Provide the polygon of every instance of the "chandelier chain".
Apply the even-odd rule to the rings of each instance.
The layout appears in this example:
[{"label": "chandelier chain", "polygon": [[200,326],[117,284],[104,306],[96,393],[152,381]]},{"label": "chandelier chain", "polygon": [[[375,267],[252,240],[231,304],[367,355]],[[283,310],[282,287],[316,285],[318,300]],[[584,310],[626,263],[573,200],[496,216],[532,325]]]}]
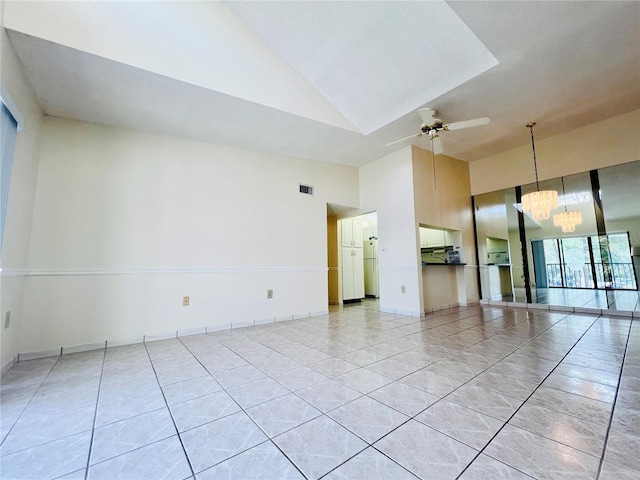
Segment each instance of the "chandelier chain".
[{"label": "chandelier chain", "polygon": [[539,185],[536,155],[534,137],[533,127],[535,124],[535,122],[532,123],[527,125],[530,129],[531,138],[533,155],[534,165],[536,184],[536,189],[540,191]]}]

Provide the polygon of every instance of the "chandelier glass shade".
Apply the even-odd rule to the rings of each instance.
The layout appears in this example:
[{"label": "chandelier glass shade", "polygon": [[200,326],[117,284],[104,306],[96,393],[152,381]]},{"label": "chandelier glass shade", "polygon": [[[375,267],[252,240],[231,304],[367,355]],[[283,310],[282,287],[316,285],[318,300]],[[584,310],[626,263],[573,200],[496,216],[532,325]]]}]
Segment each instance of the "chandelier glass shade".
[{"label": "chandelier glass shade", "polygon": [[553,215],[554,226],[561,227],[563,233],[570,233],[575,231],[577,225],[582,224],[582,216],[581,212],[575,211],[565,211]]},{"label": "chandelier glass shade", "polygon": [[540,191],[539,185],[535,147],[533,129],[535,122],[527,125],[530,130],[532,146],[536,184],[536,191],[530,193],[522,196],[521,202],[523,211],[529,214],[536,221],[548,219],[552,210],[558,207],[558,192],[553,190],[548,190]]},{"label": "chandelier glass shade", "polygon": [[531,215],[534,220],[545,220],[549,218],[551,211],[558,207],[558,192],[551,190],[540,191],[538,190],[522,196],[522,207],[523,211]]},{"label": "chandelier glass shade", "polygon": [[553,218],[554,226],[561,227],[563,233],[570,233],[575,231],[576,225],[582,224],[582,216],[581,212],[577,211],[567,211],[566,202],[566,194],[565,190],[564,177],[561,178],[563,196],[565,203],[564,212],[554,214]]}]

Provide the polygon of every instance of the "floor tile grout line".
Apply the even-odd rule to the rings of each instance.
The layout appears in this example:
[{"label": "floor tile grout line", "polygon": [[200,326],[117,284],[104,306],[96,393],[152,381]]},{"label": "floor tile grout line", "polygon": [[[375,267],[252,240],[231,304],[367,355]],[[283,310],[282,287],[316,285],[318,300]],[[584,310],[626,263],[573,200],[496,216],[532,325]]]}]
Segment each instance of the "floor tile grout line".
[{"label": "floor tile grout line", "polygon": [[626,358],[633,324],[633,320],[631,320],[628,327],[627,338],[625,345],[625,349],[618,378],[618,383],[616,389],[608,424],[603,444],[602,452],[597,471],[596,480],[600,478],[604,464],[604,462],[607,446],[615,412],[618,395],[619,393],[624,369],[624,365]]},{"label": "floor tile grout line", "polygon": [[106,351],[107,344],[105,341],[105,345],[100,373],[100,379],[98,385],[98,390],[96,398],[94,414],[92,425],[89,445],[89,449],[87,457],[86,467],[84,476],[84,480],[87,480],[88,478],[94,439],[99,402],[105,363],[107,350]]},{"label": "floor tile grout line", "polygon": [[[569,351],[558,361],[556,365],[543,379],[538,385],[521,404],[490,439],[474,458],[457,477],[456,480],[458,480],[464,473],[486,449],[505,427],[517,414],[520,410],[529,400],[562,362],[562,361],[571,351],[575,346],[587,333],[600,318],[602,316],[597,316],[592,323],[576,341]],[[562,318],[568,318],[573,314],[570,314]],[[533,433],[544,438],[548,438],[541,435]],[[510,467],[518,469],[516,467],[509,465]],[[492,457],[497,461],[501,461]],[[548,439],[554,441],[556,440]]]},{"label": "floor tile grout line", "polygon": [[[0,443],[0,447],[4,446],[6,441],[9,437],[16,426],[20,421],[31,404],[33,400],[51,374],[56,365],[61,361],[62,355],[59,355],[43,379],[39,384],[38,387],[31,396],[29,400],[24,407],[7,433],[4,438]],[[26,450],[22,449],[18,451]],[[1,455],[5,457],[5,454]],[[10,452],[13,453],[18,453],[16,452]]]},{"label": "floor tile grout line", "polygon": [[[248,414],[244,408],[234,399],[233,399],[247,416],[252,420],[263,433],[267,436],[268,440],[272,442],[294,466],[305,478],[309,478],[308,476],[304,474],[291,458],[283,451],[280,448],[274,440],[274,438],[287,432],[294,429],[306,424],[323,416],[327,417],[330,420],[335,422],[343,428],[350,432],[350,433],[356,435],[359,439],[360,437],[356,434],[346,427],[339,422],[328,415],[329,412],[341,407],[367,395],[360,392],[357,392],[361,394],[360,395],[357,399],[354,399],[348,402],[347,403],[335,408],[327,411],[327,412],[320,410],[312,404],[303,398],[299,396],[296,392],[289,389],[285,386],[281,384],[279,385],[281,385],[285,388],[291,393],[295,395],[303,401],[315,408],[321,412],[321,415],[308,420],[290,429],[280,433],[276,436],[272,437],[257,424],[250,414]],[[358,452],[354,455],[348,459],[336,466],[334,469],[339,467],[348,461],[352,458],[358,455],[367,448],[374,446],[365,440],[361,439],[368,445],[364,449]],[[246,361],[247,361],[256,368],[257,368],[267,375],[270,378],[278,383],[280,383],[275,379],[271,377],[268,373],[262,370],[257,366],[245,358],[240,354],[236,352],[234,352]],[[198,361],[202,364],[203,368],[209,372],[211,376],[215,379],[215,376],[211,373],[209,371],[200,361],[194,353],[190,350],[188,346],[181,342]],[[220,384],[221,386],[228,395],[232,398],[233,398],[222,384]],[[400,426],[405,423],[406,423],[411,420],[411,417],[404,422],[393,430],[396,430]],[[220,462],[219,463],[207,468],[207,469],[224,462],[225,461],[229,459],[225,459]],[[250,449],[248,449],[241,452],[238,452],[235,456],[245,452]],[[259,405],[275,399],[275,398],[262,403],[258,404]],[[333,377],[329,377],[330,379],[335,381]],[[322,476],[324,476],[331,472],[327,472],[327,473]],[[211,424],[214,420],[211,422],[207,422]],[[289,394],[285,394],[281,396],[287,395]],[[250,448],[254,448],[256,446],[254,446]],[[270,347],[266,346],[268,347],[266,348],[272,348]],[[333,358],[338,358],[334,356]],[[405,468],[406,471],[406,467],[401,467]],[[271,349],[274,350],[275,352],[275,349]],[[252,407],[249,408],[253,408],[253,405]],[[289,358],[288,355],[287,358]],[[282,396],[279,397],[275,397],[278,398]]]},{"label": "floor tile grout line", "polygon": [[[209,374],[221,387],[226,394],[237,404],[240,409],[251,421],[261,432],[265,435],[266,439],[265,441],[241,451],[232,456],[225,459],[198,472],[198,474],[204,471],[214,467],[230,459],[256,447],[256,446],[269,441],[278,448],[278,449],[297,470],[306,478],[308,478],[295,463],[294,461],[287,456],[273,440],[273,438],[260,426],[246,410],[228,391],[225,386],[216,380],[215,377],[192,351],[189,346],[184,344],[179,338],[178,339],[183,345],[194,357],[200,364]],[[203,424],[192,428],[197,428],[200,426],[215,422],[216,421],[221,419],[219,418]],[[192,467],[192,473],[194,478],[197,476]],[[220,418],[224,418],[239,412],[235,412],[232,414],[226,415]],[[189,458],[187,454],[186,449],[183,444],[183,449],[185,449],[185,455]],[[180,437],[182,444],[181,434],[182,433],[178,432],[178,436]],[[273,399],[279,398],[288,394],[284,394]],[[302,424],[309,422],[314,419],[311,419]],[[244,359],[242,360],[248,361],[244,357],[240,357]],[[288,388],[280,384],[280,385],[289,390]],[[259,405],[267,402],[261,402]],[[189,459],[189,463],[191,467],[191,463]],[[277,380],[271,379],[273,380],[277,382]],[[171,415],[173,419],[173,414],[171,414]],[[290,391],[290,393],[295,393],[293,392]],[[272,398],[268,401],[273,400]],[[296,426],[292,428],[297,428]],[[252,366],[251,362],[249,362]],[[177,431],[177,424],[176,429]],[[266,347],[269,348],[271,347]],[[253,405],[256,406],[258,405]],[[192,430],[194,429],[189,429]],[[187,431],[189,430],[184,430]]]},{"label": "floor tile grout line", "polygon": [[[544,330],[538,333],[536,336],[540,335],[545,332],[549,329],[553,327],[554,325],[571,316],[572,312],[568,312],[567,315],[566,315],[552,324],[550,325]],[[519,347],[516,348],[497,361],[493,364],[491,365],[495,365],[495,363],[497,363],[501,360],[509,356],[513,353],[514,353],[528,343],[534,339],[536,337],[532,337]],[[494,336],[507,330],[510,328],[512,328],[519,324],[515,324],[512,326],[507,328],[500,331],[493,335],[491,336]],[[553,369],[542,381],[538,386],[540,386],[553,371]],[[569,351],[578,343],[579,339],[574,341],[573,345]],[[592,325],[584,331],[586,332],[582,334],[580,338],[590,329],[593,324],[592,322]],[[463,385],[467,383],[476,377],[473,377],[473,378],[464,383]],[[471,344],[473,345],[466,346],[465,349],[467,348],[469,348],[475,344]],[[365,395],[368,396],[368,394],[364,394],[357,398],[360,398]],[[480,340],[482,341],[476,342],[476,344],[479,343],[480,343],[484,340]],[[598,320],[599,317],[595,319],[594,322]],[[561,359],[557,364],[556,366],[562,361]],[[328,411],[324,414],[327,415]],[[398,379],[394,380],[396,381],[400,380]],[[341,425],[345,428],[348,428],[343,426],[345,425]],[[350,403],[352,402],[347,402],[347,404]],[[526,321],[527,320],[523,320],[523,322]],[[523,401],[523,405],[526,401],[526,399],[524,403]],[[489,338],[491,337],[487,337],[487,339]],[[359,368],[363,368],[365,367],[361,367]],[[486,369],[482,371],[484,372]],[[337,407],[335,408],[339,408],[341,407]],[[486,368],[490,368],[490,365],[489,367]],[[356,399],[352,400],[355,401]],[[465,350],[464,349],[460,349],[463,350]],[[418,412],[417,416],[419,414]],[[518,322],[521,323],[522,323],[522,322]],[[469,327],[472,328],[474,327]],[[456,334],[451,334],[454,335]],[[402,337],[397,337],[400,338]],[[567,354],[569,353],[568,351]],[[389,358],[391,357],[386,357]],[[358,392],[361,393],[363,392]],[[505,422],[506,423],[509,421]],[[392,356],[394,356],[393,354]],[[436,401],[435,403],[437,403]],[[402,413],[401,411],[400,413]],[[330,416],[329,418],[331,418]],[[340,423],[339,421],[338,423]],[[405,421],[404,423],[406,423]],[[555,368],[554,369],[555,371]],[[515,413],[514,414],[515,416]],[[415,419],[415,416],[414,417]]]},{"label": "floor tile grout line", "polygon": [[[518,323],[513,325],[509,327],[500,331],[495,333],[489,337],[486,338],[478,341],[473,344],[467,345],[460,349],[454,349],[452,350],[454,355],[458,352],[462,352],[483,341],[500,334],[501,333],[503,333],[511,328],[516,328],[517,330],[517,325],[520,325],[521,322]],[[380,344],[386,342],[395,341],[393,340],[398,340],[404,337],[425,331],[423,328],[422,330],[418,330],[415,332],[411,332],[403,331],[402,335],[398,336],[391,337],[387,337],[377,341],[379,342],[375,344]],[[363,337],[360,334],[361,330],[358,328],[355,329],[350,330],[347,332],[353,332],[353,337],[349,336],[350,337],[345,340],[345,345],[349,345],[353,342],[356,342],[353,344],[357,344],[359,339]],[[496,360],[492,365],[493,365],[503,359],[514,353],[518,350],[522,348],[528,343],[532,341],[539,335],[540,335],[547,330],[543,330],[545,331],[537,332],[536,337],[532,337],[526,340],[526,342],[522,344],[508,353],[504,354],[504,355],[500,360]],[[571,351],[576,351],[572,349],[576,348],[575,347],[579,346],[579,343],[583,338],[586,333],[586,332],[578,339],[573,341],[573,344],[567,353],[567,354],[565,354],[560,361],[560,363],[567,357],[565,356]],[[488,323],[488,321],[486,322],[482,322],[481,324],[477,324],[450,334],[448,336],[456,337],[455,336],[456,334],[460,334],[465,332],[466,331],[476,328],[482,324],[484,324]],[[549,376],[550,375],[554,372],[559,364],[559,362],[554,369],[543,379],[541,383],[538,384],[538,387],[536,387],[536,390],[540,387]],[[298,343],[304,344],[294,335],[288,335],[288,340],[293,341],[300,342]],[[414,348],[418,348],[420,347],[416,346],[402,352],[397,353],[391,356],[391,357],[387,357],[385,358],[390,358],[394,356],[403,353],[408,352],[414,349]],[[227,346],[229,350],[234,352],[234,355],[237,355],[243,358],[245,358],[242,353],[239,353],[235,351],[231,348]],[[50,369],[48,374],[46,375],[52,374],[52,372],[56,373],[54,368],[57,363],[60,360],[59,357],[53,367]],[[313,333],[313,332],[307,329],[301,330],[302,333],[306,333],[307,337]],[[334,352],[330,353],[331,357],[335,358],[339,358],[340,353],[332,353]],[[101,380],[102,378],[102,374],[104,373],[105,369],[104,357],[103,356],[103,361],[101,375]],[[44,386],[45,380],[42,380],[38,386],[38,388],[36,391]],[[468,383],[474,379],[476,377],[482,373],[482,372],[463,383],[463,385]],[[520,340],[524,340],[524,337],[515,336],[511,337],[508,338],[512,338]],[[508,310],[508,306],[507,308],[494,308],[494,310],[499,310],[503,311]],[[286,356],[284,357],[292,358],[287,354],[276,350],[280,354]],[[362,398],[362,396],[368,396],[368,394],[364,394],[363,392],[359,392],[360,396],[357,398]],[[96,413],[94,411],[94,427],[92,428],[95,430]],[[267,374],[268,377],[279,383],[276,379],[269,374]],[[330,418],[328,414],[330,412],[325,412],[321,414],[327,417]],[[200,361],[199,360],[196,355],[191,352],[189,353],[196,358],[196,361]],[[268,348],[275,350],[276,349],[268,345],[262,344],[263,345]],[[401,315],[397,315],[396,318],[404,318],[407,316]],[[400,328],[402,328],[402,324],[401,326],[395,327],[390,328],[389,330]],[[462,319],[452,320],[452,322],[462,321],[464,319],[460,318]],[[346,427],[336,420],[331,420],[335,421],[343,427],[346,428]],[[392,378],[392,383],[398,381],[398,379]],[[259,342],[261,341],[257,338],[253,337],[252,339],[257,341]],[[216,377],[210,373],[207,371],[208,375],[209,375],[214,378]],[[272,439],[272,438],[267,435],[267,438],[274,443]],[[168,408],[168,403],[166,400],[166,396],[165,398],[165,404]],[[365,367],[358,365],[357,368],[361,369]],[[332,379],[339,382],[339,380],[336,380],[335,377],[329,377]],[[616,399],[618,393],[619,387],[616,390]],[[565,318],[571,316],[570,311],[569,314],[565,316]],[[483,372],[487,370],[491,366],[487,366]],[[154,365],[153,360],[151,360],[151,362],[155,369],[155,363]],[[466,317],[463,318],[469,318],[473,316],[474,315],[470,315]],[[550,328],[556,324],[552,324],[546,329]],[[627,346],[629,343],[629,337],[627,337]],[[156,374],[156,379],[157,383],[159,381],[157,375]],[[285,387],[289,391],[290,391],[295,394],[296,393],[288,389],[288,387]],[[377,389],[382,388],[385,386],[382,386],[375,390],[372,391],[374,391],[379,390]],[[501,317],[498,317],[495,319],[490,320],[492,321],[496,320]],[[363,323],[358,325],[361,327],[365,324]],[[613,411],[612,411],[610,419],[610,422],[613,414]],[[417,322],[411,322],[413,323],[407,325],[412,325],[416,323]],[[225,391],[225,388],[221,386],[220,388]],[[362,452],[358,452],[355,456],[359,455]],[[362,346],[358,347],[361,349],[366,347]],[[419,413],[413,416],[414,419],[416,417],[415,416],[419,415]],[[247,335],[247,337],[251,338],[252,336],[251,335]],[[593,322],[592,324],[589,328],[593,328]],[[147,349],[147,356],[149,356],[149,352]],[[302,364],[302,366],[309,367],[309,366]],[[311,346],[306,346],[309,348],[314,348]],[[561,321],[562,319],[555,322],[557,323]],[[240,406],[241,410],[245,410],[245,409],[241,407]],[[596,320],[597,322],[600,317],[599,316]],[[527,398],[530,398],[533,393],[532,391],[532,394]],[[526,399],[522,404],[526,403]],[[342,321],[346,320],[343,317]],[[318,330],[321,331],[323,330],[322,328]],[[355,350],[348,350],[351,351],[356,351],[357,349]],[[376,321],[381,321],[378,319],[376,319]],[[601,463],[603,461],[602,457],[601,459]],[[249,364],[253,365],[250,361]],[[302,400],[306,402],[306,400],[302,399]],[[175,426],[175,421],[174,423],[174,428]],[[184,449],[184,444],[183,446],[183,451]],[[336,467],[337,469],[340,465]],[[436,327],[431,327],[434,328],[438,328]],[[324,330],[327,330],[325,327]],[[93,430],[92,431],[92,436],[93,434]],[[570,338],[569,336],[566,338]],[[625,348],[625,352],[626,354],[626,350]],[[477,355],[481,355],[480,353]],[[513,414],[517,413],[517,411]],[[508,421],[504,423],[508,423]],[[187,458],[188,460],[188,456],[187,454]],[[344,461],[348,461],[348,459]],[[24,409],[23,412],[21,413],[24,413]],[[393,459],[390,460],[393,461]],[[243,334],[244,336],[244,331]],[[368,344],[371,345],[373,344]],[[441,359],[437,360],[438,361]],[[465,362],[468,363],[470,362]],[[45,379],[47,378],[46,376]],[[438,401],[441,399],[437,400]],[[389,407],[392,408],[394,407]],[[177,432],[177,427],[176,430]],[[185,453],[186,455],[186,450]]]},{"label": "floor tile grout line", "polygon": [[[448,437],[452,439],[461,443],[466,444],[448,434],[428,425],[425,424],[416,418],[418,416],[441,401],[446,399],[446,397],[450,395],[450,394],[466,385],[472,381],[483,373],[484,373],[493,366],[508,357],[515,352],[520,348],[528,343],[536,337],[533,337],[526,342],[522,346],[515,349],[504,356],[477,374],[468,380],[463,382],[461,385],[455,388],[445,396],[441,397],[433,403],[423,409],[414,415],[412,416],[409,415],[410,418],[406,421],[399,425],[395,428],[386,434],[375,442],[373,443],[376,443],[399,428],[401,426],[407,423],[411,420],[414,420],[429,428],[431,428]],[[555,322],[546,329],[535,336],[537,336],[543,333],[547,330],[553,327],[553,326],[569,316],[571,315],[567,315]],[[398,382],[403,378],[405,378],[415,373],[428,367],[430,365],[428,365],[414,372],[412,372],[399,378],[394,381]],[[483,414],[483,413],[466,406],[462,405],[461,404],[462,407],[467,408],[468,408],[477,412]],[[503,427],[508,421],[509,420],[505,421],[501,420],[502,419],[495,419],[502,422],[503,422]],[[487,444],[496,436],[499,431],[487,442]],[[430,364],[431,366],[441,360],[437,361]],[[461,405],[451,400],[447,400],[459,405]],[[468,444],[469,447],[475,449],[473,450],[478,450],[473,447],[469,445]],[[392,407],[385,404],[388,408],[394,408]],[[451,378],[444,375],[440,375],[447,378]],[[469,346],[464,348],[469,348],[474,345]],[[347,402],[347,404],[352,402],[356,400],[352,400],[351,402]],[[423,389],[424,392],[429,393],[428,391],[424,390]],[[493,418],[495,418],[490,415],[487,415]],[[419,390],[418,386],[413,388],[418,388]],[[495,392],[499,394],[501,393],[499,392]],[[368,393],[364,395],[368,396]],[[507,330],[506,328],[502,331]],[[385,387],[380,387],[379,389]],[[500,431],[503,428],[501,427]],[[508,328],[512,328],[514,327],[510,327]],[[412,385],[406,384],[410,386]],[[370,445],[373,446],[373,444]],[[518,322],[521,323],[523,322]],[[489,390],[492,391],[494,390]],[[519,400],[521,399],[516,399]],[[336,407],[339,408],[341,407]],[[402,413],[404,412],[399,412]],[[515,416],[515,411],[514,414]]]},{"label": "floor tile grout line", "polygon": [[[489,366],[481,372],[476,375],[462,384],[444,397],[442,397],[437,400],[432,404],[425,408],[419,412],[412,416],[411,415],[407,415],[409,418],[391,430],[371,444],[361,437],[356,433],[351,431],[347,426],[343,425],[338,421],[332,418],[333,417],[328,417],[335,421],[343,427],[357,436],[367,443],[370,447],[375,448],[378,452],[382,454],[390,460],[396,463],[398,462],[396,462],[381,451],[377,448],[375,447],[375,443],[377,443],[404,425],[408,423],[412,420],[414,420],[427,427],[427,428],[431,428],[448,437],[455,441],[459,442],[466,445],[468,444],[466,444],[444,432],[425,424],[421,422],[416,417],[436,404],[447,397],[449,394],[465,385],[490,368],[497,363],[505,358],[506,358],[516,351],[517,351],[517,349],[522,347],[518,347],[518,348],[507,354],[499,360]],[[537,336],[543,333],[564,319],[570,316],[572,314],[568,314],[563,317],[538,334],[535,336]],[[330,412],[356,401],[359,399],[354,399],[347,403],[326,412],[325,414],[326,416]],[[508,420],[505,422],[503,422],[503,425],[489,441],[485,446],[493,440],[508,421]],[[474,458],[465,468],[465,470],[469,467],[482,452],[483,448]],[[348,459],[343,462],[335,467],[332,471],[338,468],[345,463],[351,459]],[[404,378],[416,372],[412,372],[408,374],[395,380],[396,382],[401,380],[399,379]],[[399,465],[406,470],[415,475],[415,474],[416,473],[412,472],[402,465],[398,464]],[[530,339],[521,346],[525,345],[535,338],[536,337],[533,337]],[[386,406],[393,409],[394,408],[387,405],[382,402],[379,402]],[[367,396],[369,399],[368,394],[363,394],[360,398],[363,396]],[[471,448],[475,450],[478,450],[473,447],[469,446]],[[460,474],[464,473],[464,469]],[[597,321],[597,317],[594,321],[594,322]],[[512,416],[516,413],[517,413],[517,409],[516,411]],[[501,422],[503,420],[497,419]],[[542,380],[544,381],[547,378],[545,377],[546,378]],[[506,328],[502,331],[507,330]],[[437,361],[432,363],[437,363]],[[532,391],[532,393],[530,396],[534,393]],[[471,348],[469,347],[464,347],[467,348]],[[512,328],[514,327],[510,327],[508,328]],[[464,408],[468,408],[470,407],[466,407]],[[523,322],[518,322],[521,323]],[[422,367],[425,368],[427,367]],[[550,375],[551,371],[549,374]],[[382,388],[384,387],[379,387]],[[428,393],[430,392],[425,392]],[[377,399],[372,399],[375,400]],[[402,413],[404,412],[399,412]],[[516,467],[511,467],[514,468]]]},{"label": "floor tile grout line", "polygon": [[144,342],[144,347],[158,384],[158,388],[159,388],[165,402],[166,407],[175,429],[178,440],[179,440],[188,465],[191,472],[191,477],[195,479],[195,474],[193,466],[190,458],[187,452],[178,428],[173,415],[169,406],[166,396],[159,379],[158,374],[151,355],[147,346],[146,342]]},{"label": "floor tile grout line", "polygon": [[[507,354],[489,366],[481,372],[465,382],[461,385],[455,389],[452,391],[454,391],[461,387],[465,385],[472,380],[482,373],[483,373],[492,366],[494,365],[505,358],[506,358],[516,351],[517,349],[522,347],[518,347]],[[367,394],[363,394],[362,392],[357,392],[361,395],[357,398],[349,401],[339,406],[325,412],[322,413],[327,416],[328,416],[328,413],[356,401],[364,396],[368,396],[367,397],[377,401],[378,400],[374,399]],[[417,416],[444,398],[445,397],[441,397],[441,398],[416,414],[412,416],[408,415],[409,418],[406,420],[408,421],[415,418]],[[547,328],[535,336],[537,336],[543,333],[547,330],[551,328],[556,324],[560,322],[564,319],[571,315],[570,313],[566,313],[568,314],[559,319],[551,325],[550,324]],[[501,333],[509,329],[514,327],[520,323],[522,323],[529,320],[524,320],[521,322],[519,322],[510,327],[508,327],[496,333],[497,334]],[[394,382],[400,381],[401,379],[406,377],[416,372],[411,372],[397,379],[394,379]],[[482,341],[477,342],[460,350],[460,351],[482,342],[485,340],[480,340]],[[387,405],[382,402],[379,402],[386,406],[395,410],[405,415],[404,412],[400,412],[394,408]],[[436,363],[442,359],[440,359],[425,366],[424,368],[428,367],[428,366]],[[382,360],[384,360],[390,358],[405,352],[400,352],[402,353],[392,355]],[[345,426],[341,424],[336,420],[334,420],[344,428],[347,428],[347,430],[352,431]],[[522,346],[526,345],[526,343],[528,343],[536,337],[533,337],[528,340]],[[292,392],[304,401],[306,402],[306,400],[298,395],[295,393],[297,392]],[[400,425],[399,426],[395,428],[391,431],[386,434],[385,436],[397,429]],[[331,380],[338,381],[333,377],[329,377]],[[353,433],[357,436],[358,436],[355,432],[351,432]],[[367,368],[365,367],[359,367],[362,368]],[[423,369],[422,368],[418,370],[418,371]],[[307,423],[306,421],[302,424]],[[333,419],[334,418],[330,417],[329,418]],[[464,318],[468,318],[470,317],[466,317]],[[397,338],[401,338],[403,337],[399,337]],[[407,422],[403,422],[403,424],[405,423]],[[450,435],[444,434],[448,436]],[[381,388],[385,387],[383,386],[384,387],[379,387]],[[384,438],[384,435],[383,437],[380,438]],[[374,390],[375,391],[379,389]],[[474,315],[469,315],[472,316]],[[502,317],[497,317],[500,318]],[[454,335],[456,334],[451,334]],[[338,357],[333,357],[336,358]],[[372,362],[375,363],[377,362]],[[428,393],[430,392],[425,392]],[[262,402],[265,403],[267,402]],[[316,408],[318,407],[313,407]],[[442,433],[444,432],[439,432]],[[454,437],[449,437],[452,438]]]}]

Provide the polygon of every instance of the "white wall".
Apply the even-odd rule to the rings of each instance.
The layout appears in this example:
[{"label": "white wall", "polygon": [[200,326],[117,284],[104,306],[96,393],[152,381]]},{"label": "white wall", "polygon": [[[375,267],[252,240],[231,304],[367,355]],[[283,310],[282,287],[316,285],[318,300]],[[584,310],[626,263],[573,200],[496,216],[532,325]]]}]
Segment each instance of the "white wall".
[{"label": "white wall", "polygon": [[[637,137],[640,130],[640,110],[611,118],[559,135],[541,140],[536,139],[536,152],[539,180],[551,179],[614,165],[640,160],[640,142]],[[528,135],[523,126],[523,146],[492,156],[481,159],[470,163],[471,189],[473,195],[494,191],[535,182],[531,144],[526,142]]]},{"label": "white wall", "polygon": [[[182,139],[152,135],[69,120],[45,118],[29,260],[29,274],[25,296],[25,316],[19,348],[26,352],[121,339],[140,339],[144,335],[247,322],[319,313],[328,309],[327,254],[327,202],[356,207],[358,203],[358,171],[352,167],[277,156]],[[298,192],[299,183],[314,186],[314,196],[306,196]],[[191,306],[182,308],[182,296],[189,295]],[[266,290],[274,289],[274,299],[267,300]]]},{"label": "white wall", "polygon": [[[416,315],[422,313],[421,264],[419,258],[419,242],[414,203],[412,151],[410,146],[366,165],[360,168],[360,195],[362,211],[377,211],[380,294],[380,310]],[[401,285],[406,286],[406,294],[401,293]]]},{"label": "white wall", "polygon": [[[18,351],[20,326],[24,323],[22,307],[26,276],[28,249],[31,227],[31,223],[38,168],[38,155],[42,115],[28,82],[22,72],[19,61],[12,49],[4,28],[0,28],[1,64],[1,81],[3,89],[7,91],[19,110],[24,122],[23,129],[17,133],[13,162],[12,172],[2,250],[0,285],[1,323],[0,322],[1,362],[3,369],[11,364]],[[4,321],[7,310],[11,312],[9,328],[4,329]]]}]

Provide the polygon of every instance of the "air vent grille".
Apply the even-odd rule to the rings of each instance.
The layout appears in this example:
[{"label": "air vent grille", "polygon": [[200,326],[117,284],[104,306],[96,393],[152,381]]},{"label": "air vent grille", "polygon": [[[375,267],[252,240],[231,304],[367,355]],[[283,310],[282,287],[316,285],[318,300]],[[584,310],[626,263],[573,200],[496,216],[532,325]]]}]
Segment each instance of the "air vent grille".
[{"label": "air vent grille", "polygon": [[299,192],[304,194],[313,195],[313,187],[311,186],[300,184],[299,187]]}]

